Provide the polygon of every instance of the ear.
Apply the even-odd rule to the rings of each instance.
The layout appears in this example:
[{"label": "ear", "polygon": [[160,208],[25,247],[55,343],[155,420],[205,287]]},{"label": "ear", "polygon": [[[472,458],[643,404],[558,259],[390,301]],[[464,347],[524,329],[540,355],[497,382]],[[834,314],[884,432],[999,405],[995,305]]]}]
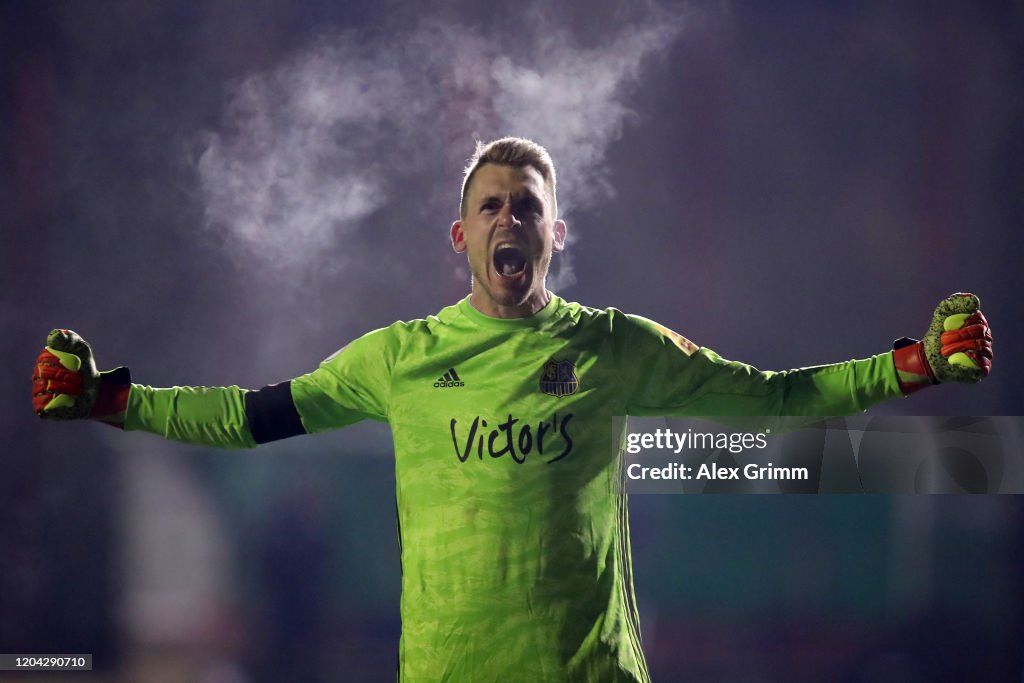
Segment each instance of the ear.
[{"label": "ear", "polygon": [[452,246],[456,253],[464,253],[466,250],[465,238],[460,219],[452,223],[450,234]]},{"label": "ear", "polygon": [[554,222],[553,231],[553,252],[560,252],[564,249],[567,230],[567,226],[565,222],[559,219]]}]

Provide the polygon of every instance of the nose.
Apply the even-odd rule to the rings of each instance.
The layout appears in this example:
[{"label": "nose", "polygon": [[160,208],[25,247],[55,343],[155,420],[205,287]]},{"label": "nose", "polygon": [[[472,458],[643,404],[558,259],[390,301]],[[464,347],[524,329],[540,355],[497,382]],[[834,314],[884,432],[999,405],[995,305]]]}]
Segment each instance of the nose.
[{"label": "nose", "polygon": [[511,201],[505,201],[502,206],[497,218],[498,226],[508,229],[513,229],[521,226],[521,221],[512,214],[512,205]]}]

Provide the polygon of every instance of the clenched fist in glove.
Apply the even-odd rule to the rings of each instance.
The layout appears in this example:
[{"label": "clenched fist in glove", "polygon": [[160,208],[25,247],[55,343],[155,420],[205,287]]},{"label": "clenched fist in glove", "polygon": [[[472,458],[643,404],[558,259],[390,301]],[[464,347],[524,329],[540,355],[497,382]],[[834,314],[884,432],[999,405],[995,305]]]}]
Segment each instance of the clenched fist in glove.
[{"label": "clenched fist in glove", "polygon": [[978,297],[969,293],[957,293],[941,301],[933,313],[933,319],[922,341],[905,338],[898,340],[894,345],[893,357],[902,392],[906,395],[932,384],[943,382],[977,382],[990,373],[993,359],[991,330],[981,310]]},{"label": "clenched fist in glove", "polygon": [[74,331],[55,328],[47,336],[47,345],[37,358],[33,378],[33,406],[39,417],[63,420],[89,418],[100,420],[118,426],[122,425],[130,387],[130,375],[125,367],[102,373],[97,371],[90,345]]}]

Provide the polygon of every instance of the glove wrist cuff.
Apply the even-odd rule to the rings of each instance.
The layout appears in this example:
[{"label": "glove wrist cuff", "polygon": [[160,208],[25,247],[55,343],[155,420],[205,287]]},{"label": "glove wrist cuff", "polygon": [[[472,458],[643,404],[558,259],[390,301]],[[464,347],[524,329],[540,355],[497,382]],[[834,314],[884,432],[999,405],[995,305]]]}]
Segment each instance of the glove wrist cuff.
[{"label": "glove wrist cuff", "polygon": [[113,370],[100,373],[100,386],[96,401],[89,415],[90,418],[103,422],[122,429],[124,422],[131,385],[131,378],[129,369],[125,367],[119,367]]},{"label": "glove wrist cuff", "polygon": [[939,383],[932,370],[925,355],[924,344],[920,341],[904,337],[895,341],[893,347],[893,359],[901,391],[904,395],[908,395],[932,385]]}]

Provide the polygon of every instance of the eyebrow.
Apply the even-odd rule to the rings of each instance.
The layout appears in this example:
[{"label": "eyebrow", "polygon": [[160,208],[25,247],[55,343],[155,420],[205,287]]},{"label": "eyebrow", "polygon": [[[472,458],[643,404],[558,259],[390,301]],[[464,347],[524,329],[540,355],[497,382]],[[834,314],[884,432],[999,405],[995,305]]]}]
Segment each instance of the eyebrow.
[{"label": "eyebrow", "polygon": [[[518,195],[513,195],[512,199],[513,203],[521,203],[525,200],[535,202],[542,205],[543,201],[542,197],[529,188],[524,188],[523,192]],[[495,192],[491,192],[480,197],[477,201],[477,205],[481,206],[492,200],[504,201],[504,195]]]}]

